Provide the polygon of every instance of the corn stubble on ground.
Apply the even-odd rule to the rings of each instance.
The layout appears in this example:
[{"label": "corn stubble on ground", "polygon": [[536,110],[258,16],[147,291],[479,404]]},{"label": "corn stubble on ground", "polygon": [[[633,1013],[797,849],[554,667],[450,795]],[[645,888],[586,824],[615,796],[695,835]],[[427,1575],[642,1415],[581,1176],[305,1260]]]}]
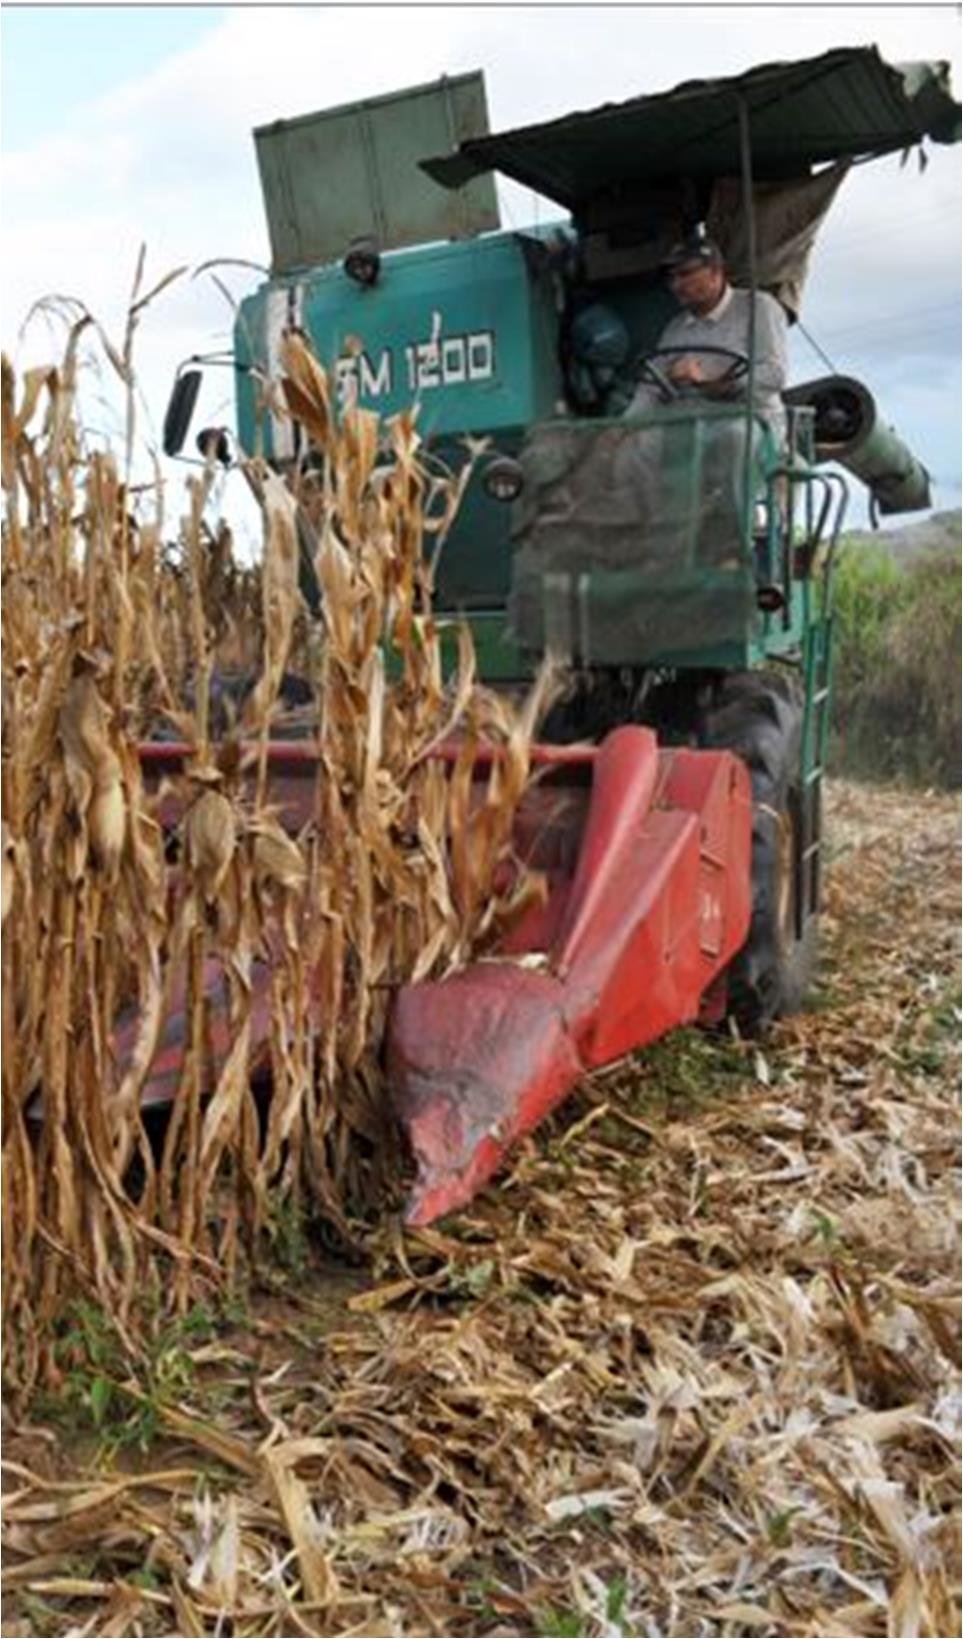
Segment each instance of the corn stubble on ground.
[{"label": "corn stubble on ground", "polygon": [[828,806],[835,853],[829,879],[824,972],[813,1012],[780,1028],[762,1051],[688,1032],[588,1083],[551,1130],[526,1144],[509,1178],[444,1228],[373,1241],[374,1271],[340,1270],[306,1254],[287,1287],[255,1297],[232,1331],[184,1331],[153,1356],[150,1372],[123,1376],[102,1422],[82,1437],[78,1412],[7,1429],[6,1633],[955,1635],[959,1630],[957,994],[956,802],[836,784]]},{"label": "corn stubble on ground", "polygon": [[[397,801],[398,765],[419,776],[417,847],[405,812],[407,892],[454,933],[431,961],[461,960],[478,934],[485,898],[474,881],[453,886],[439,813],[445,794],[413,756],[459,712],[480,727],[466,654],[457,691],[407,735],[371,697],[395,698],[351,625],[319,656],[292,630],[331,701],[321,740],[351,773],[323,813],[338,845],[301,837],[294,855],[273,829],[259,768],[251,791],[212,745],[202,717],[212,651],[198,491],[180,576],[160,595],[161,523],[124,537],[122,500],[112,503],[113,528],[60,474],[45,479],[22,448],[23,474],[47,485],[36,506],[35,568],[6,568],[5,637],[4,890],[13,889],[18,943],[4,942],[4,1304],[8,1365],[41,1378],[32,1402],[11,1404],[4,1441],[4,1634],[952,1635],[958,1633],[958,923],[956,802],[837,784],[831,792],[826,956],[813,1010],[759,1048],[686,1032],[586,1083],[559,1118],[520,1149],[511,1174],[464,1215],[402,1239],[390,1223],[368,1233],[365,1266],[331,1265],[269,1194],[243,1085],[228,1077],[202,1106],[199,1053],[179,1090],[181,1126],[153,1175],[136,1114],[136,1074],[107,1107],[109,1019],[129,989],[150,1021],[176,941],[193,969],[222,953],[242,1032],[247,965],[264,939],[277,965],[280,1019],[316,953],[301,924],[309,892],[345,946],[376,922],[362,957],[368,978],[388,972],[412,926],[389,936],[370,908],[381,901],[376,816]],[[177,711],[188,675],[198,704],[181,730],[198,746],[185,826],[188,865],[170,906],[155,884],[162,848],[133,747],[143,710]],[[353,1164],[323,1062],[278,1029],[278,1155],[310,1158],[337,1208]],[[204,1296],[202,1255],[237,1265],[270,1208],[275,1248],[291,1270],[237,1298],[233,1324],[201,1302],[139,1331],[129,1283],[168,1257],[188,1297]],[[264,610],[252,731],[257,739],[282,666],[292,569],[288,503],[275,487],[266,500],[276,559],[246,603]],[[337,1067],[357,1100],[372,1096],[360,1057],[359,996],[356,969],[342,964]],[[364,615],[377,565],[329,543],[321,568]],[[405,682],[441,700],[434,649],[411,642]],[[22,1119],[26,1088],[40,1078],[49,1118],[35,1157]],[[41,1007],[70,1008],[75,1052],[54,1047]],[[125,1162],[140,1149],[150,1210],[124,1193]],[[367,838],[357,905],[334,897],[357,864],[352,832]],[[171,608],[146,643],[130,639],[130,612]],[[235,1208],[212,1226],[201,1211],[211,1177]],[[74,566],[64,542],[79,515],[86,555]],[[395,594],[414,631],[423,616],[403,585]],[[325,402],[311,364],[294,387]],[[105,463],[96,495],[117,497],[117,476]],[[67,1280],[83,1274],[89,1300],[71,1304]],[[116,785],[125,801],[119,848]]]}]

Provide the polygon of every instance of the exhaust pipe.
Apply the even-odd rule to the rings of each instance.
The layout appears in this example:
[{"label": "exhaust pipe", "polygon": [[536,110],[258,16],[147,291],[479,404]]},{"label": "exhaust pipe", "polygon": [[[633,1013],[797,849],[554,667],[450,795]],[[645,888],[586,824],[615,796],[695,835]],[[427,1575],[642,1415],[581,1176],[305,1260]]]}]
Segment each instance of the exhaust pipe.
[{"label": "exhaust pipe", "polygon": [[890,514],[921,510],[931,506],[930,475],[891,426],[883,423],[873,396],[863,384],[848,376],[835,375],[821,378],[792,388],[783,395],[787,406],[810,406],[814,412],[815,459],[819,462],[832,461],[840,464],[866,485],[880,514]]}]

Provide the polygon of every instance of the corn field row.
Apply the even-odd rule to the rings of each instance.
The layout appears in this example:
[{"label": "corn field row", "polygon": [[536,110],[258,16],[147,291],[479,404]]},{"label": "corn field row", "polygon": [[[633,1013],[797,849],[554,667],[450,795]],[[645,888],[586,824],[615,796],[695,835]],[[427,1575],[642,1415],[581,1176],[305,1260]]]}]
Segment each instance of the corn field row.
[{"label": "corn field row", "polygon": [[[285,340],[282,378],[264,391],[305,429],[309,455],[301,473],[282,477],[258,457],[242,464],[263,516],[263,553],[256,569],[238,564],[227,524],[212,517],[213,460],[186,481],[183,517],[165,516],[163,483],[132,485],[133,411],[123,457],[90,447],[78,415],[78,369],[93,324],[85,313],[72,326],[62,362],[18,376],[3,360],[3,1337],[9,1378],[23,1390],[56,1373],[52,1343],[64,1303],[81,1291],[106,1307],[131,1351],[154,1316],[234,1280],[266,1251],[278,1213],[311,1209],[350,1236],[352,1219],[389,1198],[400,1160],[379,1067],[378,1047],[393,987],[403,980],[447,972],[484,944],[539,885],[507,865],[514,808],[529,777],[529,741],[552,684],[547,672],[518,709],[478,685],[468,631],[459,632],[457,670],[446,684],[431,603],[431,564],[457,507],[466,474],[440,473],[420,443],[415,412],[381,423],[370,411],[335,412],[327,376],[296,335]],[[292,669],[310,688],[299,729],[309,753],[307,818],[293,833],[276,803],[268,750],[285,712],[284,681]],[[170,1115],[158,1137],[141,1108],[171,1010],[183,1016],[183,1050],[174,1066]],[[297,586],[305,539],[321,589],[323,615],[312,619]],[[158,735],[188,748],[155,774],[138,747]],[[124,347],[107,355],[132,392],[132,339],[140,303],[133,303]],[[472,768],[481,739],[503,748],[480,792]],[[259,1103],[248,1066],[258,1043],[273,1094]],[[457,732],[459,749],[450,772],[429,754]],[[247,691],[220,685],[247,672]]]}]

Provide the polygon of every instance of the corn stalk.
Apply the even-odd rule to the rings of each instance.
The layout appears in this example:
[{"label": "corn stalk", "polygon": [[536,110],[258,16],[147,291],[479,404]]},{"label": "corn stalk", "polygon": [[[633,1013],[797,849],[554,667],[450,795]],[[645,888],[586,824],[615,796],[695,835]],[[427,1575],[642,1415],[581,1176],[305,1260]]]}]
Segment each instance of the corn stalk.
[{"label": "corn stalk", "polygon": [[[132,492],[130,411],[121,458],[85,447],[76,410],[78,350],[90,318],[73,324],[62,364],[18,378],[4,359],[3,522],[3,1331],[10,1377],[22,1388],[57,1371],[52,1342],[67,1297],[86,1290],[106,1307],[132,1350],[150,1314],[188,1304],[205,1286],[231,1284],[268,1252],[274,1215],[293,1206],[321,1213],[344,1233],[391,1195],[400,1159],[378,1060],[392,991],[405,980],[443,973],[489,944],[539,885],[511,864],[512,817],[528,780],[530,740],[553,685],[546,673],[521,711],[478,685],[469,633],[459,633],[457,672],[445,682],[431,587],[433,564],[466,480],[428,473],[413,412],[384,423],[360,408],[336,413],[325,373],[298,337],[286,339],[280,392],[308,441],[304,470],[283,477],[258,457],[244,463],[263,515],[263,552],[256,571],[237,565],[228,523],[210,521],[213,469],[190,481],[176,546],[165,545],[160,487]],[[301,722],[316,757],[310,814],[296,835],[282,823],[269,756],[291,668],[310,684],[312,704]],[[163,1133],[148,1132],[141,1104],[172,1008],[184,1014],[183,1044]],[[180,770],[161,781],[146,778],[138,746],[160,732],[188,744]],[[259,1107],[249,1071],[267,973],[269,1102]],[[299,542],[311,538],[323,609],[312,619],[298,591]],[[484,740],[500,746],[485,783],[473,779],[475,751]],[[431,753],[454,734],[461,745],[451,778]],[[115,365],[132,393],[132,317]],[[222,681],[248,673],[248,688],[218,696]]]}]

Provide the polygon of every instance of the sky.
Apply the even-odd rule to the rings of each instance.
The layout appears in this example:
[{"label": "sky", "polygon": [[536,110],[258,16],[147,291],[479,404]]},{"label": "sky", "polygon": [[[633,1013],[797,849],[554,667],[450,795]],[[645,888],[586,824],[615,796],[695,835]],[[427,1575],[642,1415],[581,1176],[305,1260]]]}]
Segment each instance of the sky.
[{"label": "sky", "polygon": [[[957,98],[962,87],[959,8],[954,5],[621,5],[17,6],[6,3],[0,14],[0,204],[5,248],[0,340],[21,365],[57,356],[59,333],[43,315],[21,326],[36,299],[56,292],[82,299],[116,341],[120,338],[139,246],[147,244],[147,285],[174,268],[227,257],[267,264],[268,246],[251,133],[254,126],[472,69],[484,69],[493,131],[669,87],[685,79],[737,73],[758,62],[814,55],[833,46],[876,43],[887,60],[949,59]],[[960,505],[960,148],[929,146],[926,170],[893,156],[857,169],[845,182],[816,249],[802,323],[840,371],[860,377],[933,475],[937,509]],[[142,432],[157,441],[175,365],[188,354],[230,344],[231,305],[208,273],[176,281],[143,315],[137,340]],[[517,227],[559,212],[513,184],[499,186],[504,226]],[[199,419],[228,419],[230,379],[227,373],[207,380]],[[825,373],[822,361],[799,332],[793,334],[792,378],[801,381]],[[250,269],[223,268],[219,276],[239,298],[260,281]],[[106,386],[98,408],[107,427],[115,415]]]}]

